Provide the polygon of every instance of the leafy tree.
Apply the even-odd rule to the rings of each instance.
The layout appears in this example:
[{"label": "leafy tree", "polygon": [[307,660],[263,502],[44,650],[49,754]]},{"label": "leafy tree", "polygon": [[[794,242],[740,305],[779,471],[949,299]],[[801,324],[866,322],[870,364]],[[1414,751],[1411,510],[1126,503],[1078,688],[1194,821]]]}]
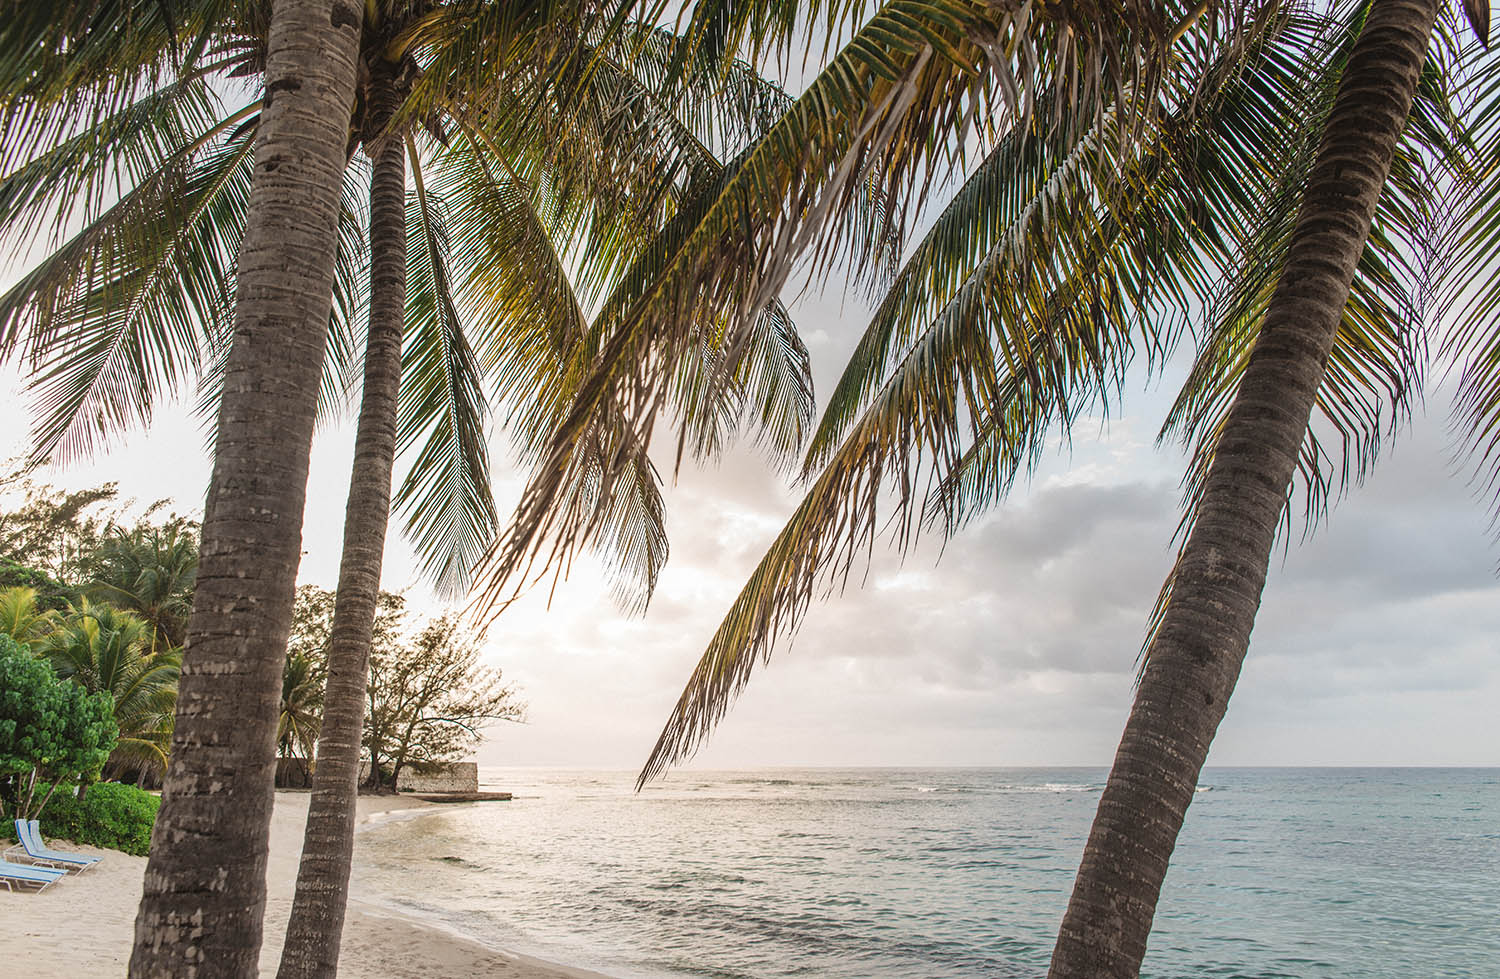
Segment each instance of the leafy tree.
[{"label": "leafy tree", "polygon": [[142,774],[159,777],[165,770],[169,754],[181,659],[176,649],[151,650],[152,630],[146,622],[130,613],[83,599],[41,643],[39,649],[50,660],[58,675],[90,691],[110,694],[119,739],[107,766],[111,775]]},{"label": "leafy tree", "polygon": [[[8,565],[31,569],[53,582],[76,580],[79,563],[121,516],[117,485],[113,483],[78,491],[66,491],[39,484],[23,474],[10,477],[0,484],[11,495],[19,495],[24,501],[18,509],[0,513],[0,559]],[[36,587],[43,596],[49,594],[39,581],[16,581]]]},{"label": "leafy tree", "polygon": [[397,645],[376,647],[372,650],[364,742],[371,759],[368,788],[394,790],[401,770],[455,759],[481,739],[483,725],[495,721],[522,721],[526,712],[513,687],[503,683],[500,670],[481,666],[474,638],[458,629],[455,617],[446,614],[430,622],[413,637]]},{"label": "leafy tree", "polygon": [[0,589],[24,589],[30,591],[37,606],[43,611],[60,611],[66,608],[69,601],[75,596],[72,590],[46,573],[5,559],[0,559]]},{"label": "leafy tree", "polygon": [[88,692],[80,686],[57,678],[47,663],[7,637],[0,635],[0,814],[10,818],[35,818],[46,805],[58,785],[91,781],[98,776],[113,749],[117,733],[108,692]]}]

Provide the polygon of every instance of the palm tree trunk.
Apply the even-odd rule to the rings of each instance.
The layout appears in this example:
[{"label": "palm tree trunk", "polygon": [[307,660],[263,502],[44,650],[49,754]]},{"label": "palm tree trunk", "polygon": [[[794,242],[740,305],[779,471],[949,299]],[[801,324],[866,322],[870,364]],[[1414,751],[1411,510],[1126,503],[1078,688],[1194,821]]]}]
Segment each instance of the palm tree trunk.
[{"label": "palm tree trunk", "polygon": [[173,744],[161,809],[155,823],[129,969],[131,977],[255,978],[262,935],[266,860],[273,793],[276,728],[283,661],[291,623],[314,414],[330,312],[340,195],[363,10],[352,0],[276,0],[270,28],[263,114],[258,131],[247,226],[239,254],[234,335],[218,422],[214,466],[202,528],[201,562],[180,681]]},{"label": "palm tree trunk", "polygon": [[1100,979],[1137,976],[1167,866],[1203,764],[1240,672],[1262,591],[1277,527],[1356,267],[1410,107],[1438,9],[1438,0],[1375,0],[1345,71],[1304,196],[1286,263],[1215,454],[1195,523],[1175,571],[1169,603],[1148,653],[1146,668],[1097,813],[1052,958],[1051,979]]},{"label": "palm tree trunk", "polygon": [[371,301],[363,393],[345,521],[342,561],[330,641],[323,724],[295,896],[277,979],[331,979],[336,975],[352,859],[361,742],[372,633],[379,592],[397,438],[397,417],[406,290],[405,148],[399,134],[382,134],[400,103],[392,66],[381,60],[372,67],[369,98],[374,166],[371,187]]}]

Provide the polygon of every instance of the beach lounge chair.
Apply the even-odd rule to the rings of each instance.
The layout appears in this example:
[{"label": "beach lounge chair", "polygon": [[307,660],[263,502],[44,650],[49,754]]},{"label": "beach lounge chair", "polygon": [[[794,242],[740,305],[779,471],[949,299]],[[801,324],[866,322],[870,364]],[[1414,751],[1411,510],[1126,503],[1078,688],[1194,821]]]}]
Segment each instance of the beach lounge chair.
[{"label": "beach lounge chair", "polygon": [[18,887],[30,887],[40,891],[67,874],[64,870],[31,865],[16,864],[0,860],[0,883],[9,891],[13,891]]},{"label": "beach lounge chair", "polygon": [[41,837],[37,820],[16,819],[15,824],[16,834],[20,842],[19,849],[28,858],[31,863],[68,870],[77,870],[81,872],[99,862],[103,858],[53,850],[47,847]]}]

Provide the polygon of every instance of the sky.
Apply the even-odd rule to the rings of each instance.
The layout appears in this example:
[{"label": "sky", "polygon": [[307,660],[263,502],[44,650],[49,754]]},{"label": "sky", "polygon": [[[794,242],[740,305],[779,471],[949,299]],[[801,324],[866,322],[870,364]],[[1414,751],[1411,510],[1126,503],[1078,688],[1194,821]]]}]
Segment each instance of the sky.
[{"label": "sky", "polygon": [[[1184,456],[1154,438],[1187,365],[1174,362],[1155,380],[1132,374],[1107,419],[1086,419],[1005,502],[945,544],[928,540],[904,557],[878,545],[867,574],[809,610],[794,641],[782,641],[693,762],[692,767],[888,765],[1109,765],[1128,711],[1147,617],[1174,555]],[[1372,477],[1335,507],[1328,522],[1304,542],[1299,525],[1274,558],[1244,672],[1209,757],[1209,765],[1500,765],[1500,553],[1487,499],[1477,495],[1449,427],[1449,391],[1439,386],[1383,456]],[[520,687],[530,711],[527,723],[494,727],[477,758],[488,765],[638,769],[723,614],[800,496],[752,447],[740,446],[708,469],[685,468],[665,494],[671,554],[647,614],[631,618],[614,606],[603,570],[585,556],[551,598],[540,588],[508,609],[486,637],[484,656]],[[105,456],[38,476],[69,488],[113,481],[142,504],[168,497],[180,512],[200,513],[210,470],[204,428],[185,406],[174,406]],[[300,582],[335,587],[354,426],[351,418],[315,437]],[[869,308],[835,277],[821,289],[799,286],[784,296],[810,349],[820,406],[865,324]],[[393,524],[382,583],[422,613],[441,610]],[[503,435],[495,439],[496,498],[506,514],[520,493],[526,473],[507,467]],[[0,404],[17,423],[27,412],[18,376],[0,373]],[[12,422],[0,439],[0,459],[22,453],[25,426]],[[0,283],[20,273],[24,258],[0,255]],[[776,70],[796,92],[810,75],[795,65]]]},{"label": "sky", "polygon": [[[1153,440],[1181,372],[1169,368],[1163,379],[1132,378],[1107,423],[1087,419],[1006,502],[940,548],[929,540],[904,557],[878,546],[866,576],[810,610],[799,633],[760,670],[692,766],[1108,765],[1129,708],[1136,660],[1150,607],[1172,560],[1183,458]],[[1210,756],[1209,765],[1500,765],[1500,578],[1486,501],[1476,496],[1449,437],[1446,392],[1439,390],[1396,441],[1365,486],[1354,489],[1309,541],[1298,534],[1276,555],[1243,676]],[[497,726],[477,755],[482,764],[632,769],[641,765],[692,667],[745,579],[796,504],[797,492],[753,448],[738,448],[711,469],[686,469],[665,494],[672,553],[646,616],[630,618],[613,605],[602,569],[586,558],[548,602],[541,588],[504,613],[487,638],[483,655],[520,686],[530,712],[526,724]],[[179,405],[105,456],[38,477],[70,488],[117,480],[124,495],[144,503],[169,497],[179,512],[199,512],[209,469],[201,423]],[[315,442],[300,581],[335,586],[353,432],[352,422],[320,432]],[[865,307],[835,286],[798,299],[791,309],[810,347],[819,391],[828,391],[864,323]],[[391,534],[383,584],[424,612],[438,609],[399,533]],[[505,510],[519,494],[524,473],[499,465],[497,494]],[[13,373],[0,390],[9,418],[19,418],[26,405]],[[22,445],[21,425],[11,425],[10,456]]]}]

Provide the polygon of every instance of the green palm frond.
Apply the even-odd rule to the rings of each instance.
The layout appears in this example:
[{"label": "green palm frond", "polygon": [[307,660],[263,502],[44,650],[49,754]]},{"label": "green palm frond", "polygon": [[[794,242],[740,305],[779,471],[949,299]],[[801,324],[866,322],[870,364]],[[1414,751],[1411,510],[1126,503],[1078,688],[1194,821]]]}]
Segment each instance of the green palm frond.
[{"label": "green palm frond", "polygon": [[[1500,81],[1490,80],[1477,86],[1464,110],[1464,117],[1473,119],[1473,157],[1477,161],[1468,191],[1458,200],[1445,248],[1458,257],[1449,270],[1448,281],[1439,298],[1439,318],[1448,324],[1438,355],[1458,375],[1453,413],[1464,449],[1472,463],[1477,491],[1487,496],[1495,514],[1500,514],[1500,276],[1495,257],[1500,254]],[[1476,79],[1493,78],[1495,54],[1476,55],[1468,69]]]},{"label": "green palm frond", "polygon": [[104,120],[5,169],[0,185],[0,213],[5,216],[0,231],[9,243],[26,243],[43,233],[53,235],[81,214],[86,222],[100,214],[120,186],[132,186],[150,180],[154,175],[187,165],[196,151],[213,137],[227,132],[258,107],[253,106],[222,119],[219,101],[205,81],[195,79],[152,91]]},{"label": "green palm frond", "polygon": [[[367,190],[369,171],[368,161],[358,156],[346,166],[341,194],[338,253],[335,260],[332,304],[326,350],[316,410],[316,424],[320,428],[347,416],[351,399],[360,388],[368,302],[368,223]],[[195,413],[207,427],[216,421],[231,342],[232,317],[225,315],[206,325],[207,350],[198,373]],[[229,231],[237,244],[242,227]],[[211,440],[211,430],[204,433]]]},{"label": "green palm frond", "polygon": [[[905,3],[897,0],[876,12],[776,125],[676,214],[658,241],[636,261],[600,312],[608,340],[530,484],[486,581],[492,597],[555,538],[550,553],[561,558],[598,532],[597,513],[556,506],[563,486],[583,473],[582,437],[601,403],[620,404],[631,427],[648,440],[677,362],[694,340],[695,324],[727,318],[731,338],[740,336],[782,288],[797,256],[810,252],[815,268],[844,255],[856,266],[871,264],[862,249],[889,237],[878,232],[855,244],[824,232],[867,203],[870,186],[880,189],[882,205],[872,208],[890,228],[904,227],[934,181],[965,161],[970,137],[983,137],[1008,119],[1031,119],[1038,91],[1050,85],[1073,96],[1070,104],[1095,108],[1108,93],[1128,89],[1142,105],[1158,83],[1160,42],[1186,10],[1162,23],[1117,8],[1087,23],[1066,24],[999,6],[960,2]],[[1138,124],[1133,112],[1113,117],[1111,141]],[[1101,112],[1084,108],[1077,117],[1096,122]]]},{"label": "green palm frond", "polygon": [[[1277,149],[1285,126],[1279,99],[1298,90],[1301,76],[1277,44],[1317,36],[1305,19],[1273,16],[1183,53],[1183,81],[1161,86],[1160,124],[1124,149],[1104,136],[1113,124],[1107,112],[1083,126],[1047,117],[1072,106],[1043,97],[1029,125],[1011,130],[959,191],[904,267],[853,357],[809,450],[808,473],[822,470],[736,600],[701,660],[642,774],[646,779],[692,751],[722,715],[731,699],[824,587],[839,587],[880,530],[879,509],[892,508],[891,534],[898,547],[908,547],[926,518],[949,532],[1004,493],[1017,473],[1034,463],[1054,422],[1066,427],[1081,410],[1108,403],[1136,354],[1144,348],[1149,365],[1161,365],[1230,253],[1224,232],[1246,214],[1246,200],[1232,195],[1247,173],[1222,161],[1207,167],[1202,155],[1232,136],[1252,164],[1250,148]],[[1218,214],[1204,210],[1204,199],[1216,202]]]},{"label": "green palm frond", "polygon": [[467,341],[454,294],[446,201],[429,193],[422,179],[422,168],[414,146],[408,156],[417,185],[408,207],[408,257],[407,341],[403,358],[397,439],[398,453],[423,443],[392,504],[406,515],[408,532],[428,572],[443,590],[461,594],[466,588],[469,568],[491,536],[497,520],[489,484],[488,452],[484,436],[486,406],[479,364]]},{"label": "green palm frond", "polygon": [[210,326],[222,321],[230,310],[234,262],[248,198],[251,144],[245,140],[217,147],[184,175],[168,174],[141,185],[21,280],[0,302],[0,315],[26,317],[31,339],[32,387],[39,416],[34,436],[34,456],[68,458],[94,450],[98,441],[129,425],[145,421],[161,391],[177,391],[193,379],[210,345]]},{"label": "green palm frond", "polygon": [[65,141],[75,133],[95,127],[142,94],[168,82],[171,76],[194,78],[209,39],[233,4],[223,0],[196,0],[191,4],[164,3],[159,0],[91,0],[79,3],[59,4],[30,3],[9,5],[0,28],[0,159],[9,163]]},{"label": "green palm frond", "polygon": [[[1368,474],[1390,436],[1402,425],[1419,395],[1427,357],[1430,299],[1446,269],[1437,245],[1445,238],[1448,214],[1439,189],[1469,183],[1465,126],[1448,108],[1453,95],[1445,86],[1452,73],[1429,63],[1388,180],[1379,199],[1367,247],[1360,260],[1302,450],[1293,491],[1301,494],[1306,528],[1311,531],[1339,495]],[[1362,10],[1358,6],[1337,16],[1306,62],[1310,69],[1302,100],[1287,105],[1287,117],[1312,121],[1298,129],[1299,142],[1269,169],[1278,179],[1260,195],[1235,261],[1226,272],[1227,287],[1211,303],[1194,362],[1159,437],[1178,439],[1191,450],[1181,537],[1186,537],[1219,434],[1258,333],[1295,223],[1300,192],[1317,147],[1316,141],[1356,34]],[[1248,166],[1249,160],[1236,163],[1236,174]]]}]

